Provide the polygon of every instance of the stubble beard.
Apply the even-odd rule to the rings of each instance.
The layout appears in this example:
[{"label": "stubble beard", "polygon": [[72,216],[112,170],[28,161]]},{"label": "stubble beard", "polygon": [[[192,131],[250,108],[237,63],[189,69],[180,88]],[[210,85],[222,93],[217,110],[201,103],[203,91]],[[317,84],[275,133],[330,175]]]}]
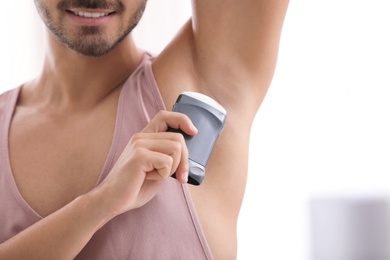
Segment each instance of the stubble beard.
[{"label": "stubble beard", "polygon": [[[64,15],[62,15],[55,22],[48,7],[38,0],[34,0],[40,15],[45,24],[56,39],[68,48],[76,53],[84,56],[95,57],[103,56],[113,49],[128,36],[131,31],[136,27],[143,14],[144,10],[146,6],[147,0],[144,0],[140,6],[129,19],[128,22],[118,28],[117,31],[109,34],[104,34],[103,28],[96,26],[83,26],[78,29],[77,32],[72,32],[66,28],[63,24]],[[57,5],[57,9],[62,14],[70,7],[97,8],[105,9],[111,7],[119,14],[125,11],[122,3],[118,2],[99,0],[63,0]]]}]

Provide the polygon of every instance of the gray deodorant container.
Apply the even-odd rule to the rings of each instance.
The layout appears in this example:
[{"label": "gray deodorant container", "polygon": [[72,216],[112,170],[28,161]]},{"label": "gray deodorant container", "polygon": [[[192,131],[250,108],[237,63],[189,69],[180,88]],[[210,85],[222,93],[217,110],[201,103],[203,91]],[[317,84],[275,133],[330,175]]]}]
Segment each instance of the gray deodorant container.
[{"label": "gray deodorant container", "polygon": [[226,110],[221,105],[211,98],[202,94],[194,92],[184,92],[179,95],[172,111],[183,113],[187,115],[191,119],[194,126],[198,129],[198,133],[194,136],[190,136],[177,129],[170,128],[168,131],[175,132],[183,133],[189,154],[189,171],[188,184],[199,185],[203,182],[205,172],[205,168],[217,139],[222,131],[226,120]]}]

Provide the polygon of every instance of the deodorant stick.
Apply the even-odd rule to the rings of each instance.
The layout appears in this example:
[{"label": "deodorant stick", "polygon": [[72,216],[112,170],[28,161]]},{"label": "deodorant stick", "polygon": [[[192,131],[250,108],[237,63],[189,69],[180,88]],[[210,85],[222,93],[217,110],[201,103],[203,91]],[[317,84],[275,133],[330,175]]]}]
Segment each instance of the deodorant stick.
[{"label": "deodorant stick", "polygon": [[183,133],[189,154],[189,172],[188,183],[194,185],[199,185],[203,182],[205,174],[205,168],[217,139],[222,131],[226,120],[226,110],[217,102],[208,96],[194,92],[184,92],[179,95],[172,111],[183,113],[187,115],[191,119],[194,126],[198,129],[198,133],[194,136],[190,136],[177,129],[170,128],[168,131],[175,132]]}]

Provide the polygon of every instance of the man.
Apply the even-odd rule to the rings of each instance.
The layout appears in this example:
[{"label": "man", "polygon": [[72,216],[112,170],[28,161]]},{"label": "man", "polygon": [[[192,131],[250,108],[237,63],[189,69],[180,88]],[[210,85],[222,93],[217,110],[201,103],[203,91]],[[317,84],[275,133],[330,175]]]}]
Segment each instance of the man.
[{"label": "man", "polygon": [[[2,124],[0,131],[0,197],[2,230],[0,234],[0,259],[213,259],[234,259],[236,255],[236,224],[245,188],[250,130],[251,124],[271,82],[276,62],[280,35],[288,0],[193,0],[193,16],[157,58],[151,57],[135,45],[131,32],[142,15],[147,0],[35,0],[38,11],[48,29],[48,46],[42,72],[36,79],[0,96],[0,117]],[[227,109],[228,119],[207,166],[205,181],[201,186],[187,186],[188,170],[188,152],[181,134],[167,132],[168,127],[178,128],[190,135],[195,135],[197,130],[186,115],[165,111],[172,107],[178,95],[184,91],[197,91],[213,98]],[[169,177],[176,172],[177,180]]]}]

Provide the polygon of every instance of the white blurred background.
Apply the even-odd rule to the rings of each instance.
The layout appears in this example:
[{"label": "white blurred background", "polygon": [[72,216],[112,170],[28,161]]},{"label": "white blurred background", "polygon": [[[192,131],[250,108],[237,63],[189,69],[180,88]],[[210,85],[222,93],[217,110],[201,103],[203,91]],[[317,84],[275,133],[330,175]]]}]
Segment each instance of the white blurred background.
[{"label": "white blurred background", "polygon": [[[284,27],[278,65],[272,85],[254,123],[251,138],[249,180],[238,227],[239,237],[238,259],[297,260],[312,259],[310,204],[328,199],[360,201],[374,200],[387,201],[390,193],[390,34],[390,4],[389,0],[356,1],[340,0],[291,0]],[[39,72],[45,47],[43,29],[32,1],[3,1],[0,19],[1,38],[0,45],[0,92],[13,88],[32,78]],[[139,45],[155,53],[160,52],[190,15],[190,0],[149,0],[147,10],[136,32]]]}]

